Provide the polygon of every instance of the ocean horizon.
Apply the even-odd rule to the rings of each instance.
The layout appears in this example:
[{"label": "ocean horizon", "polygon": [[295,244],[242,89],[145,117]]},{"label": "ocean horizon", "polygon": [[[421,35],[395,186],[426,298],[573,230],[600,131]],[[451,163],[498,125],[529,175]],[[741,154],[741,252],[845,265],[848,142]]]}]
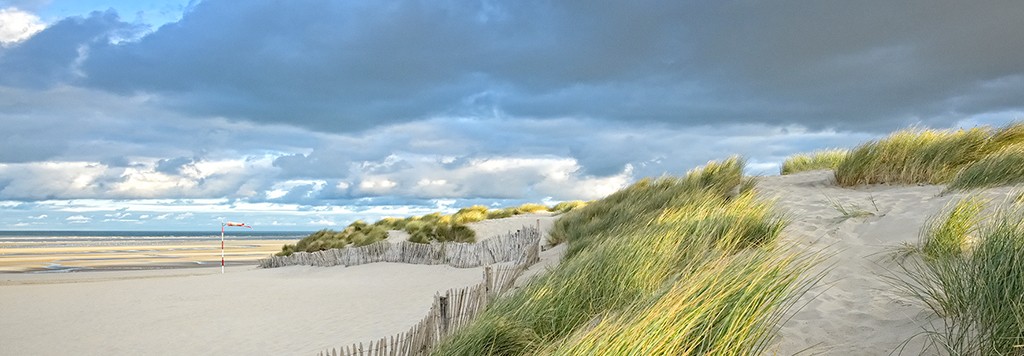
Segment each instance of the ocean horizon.
[{"label": "ocean horizon", "polygon": [[[198,241],[215,239],[219,240],[221,235],[219,230],[213,231],[169,231],[151,230],[123,231],[115,230],[105,231],[95,230],[39,230],[25,231],[13,230],[0,230],[0,242],[30,242],[53,243],[82,242],[118,242],[141,241],[153,242],[174,241]],[[308,235],[313,231],[268,231],[234,230],[224,232],[224,240],[270,240],[299,239]]]},{"label": "ocean horizon", "polygon": [[[220,231],[96,231],[82,230],[20,231],[6,230],[0,232],[0,272],[17,272],[40,273],[115,270],[135,270],[219,266],[221,255]],[[253,264],[257,260],[280,250],[280,246],[284,243],[301,239],[310,233],[302,231],[237,231],[225,231],[228,265]]]}]

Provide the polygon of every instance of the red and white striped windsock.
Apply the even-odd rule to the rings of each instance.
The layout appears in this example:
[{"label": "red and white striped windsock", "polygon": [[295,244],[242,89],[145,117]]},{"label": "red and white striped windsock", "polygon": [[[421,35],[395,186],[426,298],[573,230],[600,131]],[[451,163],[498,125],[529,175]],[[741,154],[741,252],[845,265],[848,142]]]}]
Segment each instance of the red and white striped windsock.
[{"label": "red and white striped windsock", "polygon": [[244,227],[252,229],[252,227],[243,223],[237,222],[226,222],[225,225],[227,226]]}]

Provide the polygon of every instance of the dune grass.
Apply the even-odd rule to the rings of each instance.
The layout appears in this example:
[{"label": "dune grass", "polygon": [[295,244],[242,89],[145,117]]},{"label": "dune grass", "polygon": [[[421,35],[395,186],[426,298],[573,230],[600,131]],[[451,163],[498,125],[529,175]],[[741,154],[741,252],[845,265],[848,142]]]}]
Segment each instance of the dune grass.
[{"label": "dune grass", "polygon": [[743,166],[742,160],[737,157],[732,157],[722,162],[712,162],[701,168],[692,171],[682,178],[642,179],[630,186],[614,193],[581,209],[570,212],[557,221],[549,235],[549,244],[554,245],[564,242],[570,242],[568,256],[586,247],[592,237],[601,233],[633,228],[634,220],[647,221],[655,218],[676,198],[688,196],[698,186],[704,186],[709,192],[722,196],[728,196],[739,185],[741,193],[749,191],[753,185],[743,183],[750,178],[742,177],[742,171],[737,168]]},{"label": "dune grass", "polygon": [[763,350],[774,333],[780,316],[810,283],[805,273],[813,260],[773,247],[786,222],[774,208],[773,202],[756,199],[748,180],[742,177],[743,160],[734,157],[722,162],[713,162],[680,178],[647,179],[565,215],[556,224],[558,239],[569,242],[570,252],[556,268],[509,295],[498,300],[475,321],[438,347],[436,355],[624,354],[677,354],[704,352],[746,355]]},{"label": "dune grass", "polygon": [[1006,149],[1024,143],[1024,123],[1015,123],[999,129],[981,127],[963,130],[934,130],[910,129],[898,131],[885,138],[865,143],[852,150],[835,169],[836,182],[842,186],[885,183],[898,184],[940,184],[949,182],[972,166],[985,163],[972,169],[974,173],[965,175],[958,180],[957,187],[962,188],[978,187],[981,183],[991,183],[986,177],[1000,171],[1003,178],[991,184],[1000,184],[1011,181],[1013,155],[999,156],[999,152],[1014,152]]},{"label": "dune grass", "polygon": [[475,232],[464,224],[448,221],[422,219],[408,222],[404,227],[404,231],[410,234],[408,241],[420,243],[429,243],[433,241],[442,242],[464,242],[468,243],[475,242]]},{"label": "dune grass", "polygon": [[955,355],[1019,355],[1024,345],[1024,247],[1024,206],[1008,203],[997,207],[989,219],[980,219],[981,202],[974,198],[968,198],[960,202],[934,220],[925,230],[920,255],[904,260],[901,264],[907,276],[896,280],[897,285],[935,311],[943,319],[925,333],[940,352]]},{"label": "dune grass", "polygon": [[386,229],[378,225],[369,225],[362,221],[355,221],[341,231],[336,231],[327,229],[319,230],[300,240],[294,245],[288,244],[284,245],[281,251],[276,254],[280,256],[286,256],[299,251],[312,252],[334,248],[342,248],[349,245],[362,246],[386,239],[387,235]]},{"label": "dune grass", "polygon": [[402,218],[388,217],[379,220],[371,225],[361,221],[354,222],[341,231],[325,229],[313,233],[293,244],[287,244],[275,255],[286,256],[299,251],[312,252],[335,248],[343,248],[350,245],[362,246],[388,238],[387,230],[402,230],[410,234],[409,241],[420,243],[441,242],[475,242],[475,232],[465,224],[491,219],[495,219],[545,211],[556,213],[565,213],[586,206],[587,202],[577,201],[566,201],[550,207],[541,204],[527,203],[519,206],[496,209],[490,209],[482,205],[476,205],[460,209],[455,214],[445,215],[437,212],[420,216]]},{"label": "dune grass", "polygon": [[573,201],[567,201],[559,203],[553,206],[549,209],[551,212],[558,213],[566,213],[575,209],[581,208],[587,205],[588,203],[584,201],[578,200]]},{"label": "dune grass", "polygon": [[959,256],[969,249],[971,240],[979,225],[981,217],[981,213],[985,206],[985,202],[979,198],[971,197],[956,201],[948,210],[948,212],[930,220],[926,225],[921,240],[921,251],[927,258],[936,259],[955,257]]},{"label": "dune grass", "polygon": [[947,191],[964,190],[971,188],[980,188],[1009,185],[1024,183],[1024,145],[1017,144],[988,155],[962,169],[951,180],[947,187]]},{"label": "dune grass", "polygon": [[844,203],[830,196],[825,195],[825,199],[834,210],[841,214],[840,218],[843,220],[847,219],[874,216],[879,212],[879,210],[873,196],[871,197],[871,201],[874,211],[874,213],[865,209],[856,204]]},{"label": "dune grass", "polygon": [[912,184],[920,183],[929,184],[938,184],[947,181],[963,166],[982,157],[987,140],[991,137],[991,130],[984,128],[975,128],[967,130],[931,130],[909,129],[896,132],[883,139],[862,144],[850,152],[846,159],[835,170],[837,184],[844,186],[885,183]]},{"label": "dune grass", "polygon": [[835,169],[845,159],[849,152],[847,149],[828,149],[816,151],[808,154],[798,154],[787,158],[783,163],[780,170],[780,174],[784,175],[807,171],[825,169]]},{"label": "dune grass", "polygon": [[475,205],[470,207],[461,209],[451,216],[451,222],[458,224],[463,224],[481,221],[487,219],[488,208],[481,205]]},{"label": "dune grass", "polygon": [[600,322],[592,328],[583,328],[563,342],[552,343],[544,353],[559,355],[631,354],[654,355],[746,355],[764,352],[775,328],[791,305],[793,293],[806,287],[809,281],[796,272],[807,269],[809,260],[796,261],[796,255],[788,254],[776,255],[772,250],[753,250],[744,253],[713,259],[700,266],[688,266],[694,270],[684,279],[676,279],[664,294],[657,294],[648,301],[633,304],[622,311],[601,318]]}]

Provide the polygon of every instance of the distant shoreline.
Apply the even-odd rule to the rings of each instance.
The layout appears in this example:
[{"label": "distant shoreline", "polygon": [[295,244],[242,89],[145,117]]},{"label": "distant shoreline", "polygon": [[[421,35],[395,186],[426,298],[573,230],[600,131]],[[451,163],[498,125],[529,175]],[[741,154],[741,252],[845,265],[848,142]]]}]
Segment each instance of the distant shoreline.
[{"label": "distant shoreline", "polygon": [[[102,230],[0,230],[0,241],[13,240],[39,239],[45,241],[64,239],[159,239],[220,238],[220,231],[174,231],[154,230],[150,231],[142,230],[123,231],[117,230],[112,231]],[[278,237],[303,237],[311,233],[311,231],[224,231],[225,239],[252,238],[264,239]]]},{"label": "distant shoreline", "polygon": [[[54,273],[58,272],[142,270],[211,267],[219,267],[221,260],[221,244],[218,236],[205,235],[192,237],[124,237],[90,238],[44,237],[16,240],[0,237],[0,272]],[[230,266],[255,265],[257,261],[279,251],[283,244],[292,243],[301,236],[272,236],[268,238],[253,236],[236,236],[225,239],[225,264]]]}]

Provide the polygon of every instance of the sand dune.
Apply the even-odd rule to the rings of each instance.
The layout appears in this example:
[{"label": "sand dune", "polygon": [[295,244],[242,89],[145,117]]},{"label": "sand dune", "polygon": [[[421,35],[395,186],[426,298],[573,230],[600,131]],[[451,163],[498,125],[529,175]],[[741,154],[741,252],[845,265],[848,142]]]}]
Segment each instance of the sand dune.
[{"label": "sand dune", "polygon": [[[916,243],[922,226],[928,218],[940,212],[950,201],[963,197],[963,193],[939,196],[942,186],[889,186],[885,185],[851,188],[840,188],[831,183],[832,171],[814,171],[785,176],[764,178],[757,187],[766,196],[778,198],[778,206],[786,211],[792,222],[783,235],[785,239],[808,251],[822,251],[833,254],[824,267],[832,268],[820,285],[805,296],[799,305],[805,305],[783,328],[776,350],[780,354],[792,354],[803,351],[807,354],[858,355],[921,354],[924,338],[919,336],[903,346],[904,342],[921,333],[924,325],[935,320],[935,315],[910,299],[900,295],[883,277],[897,272],[900,268],[890,259],[893,249],[904,243]],[[846,209],[865,212],[865,217],[844,217],[831,202],[842,204]],[[1008,194],[1010,187],[984,191],[985,196],[1000,200]]]}]

